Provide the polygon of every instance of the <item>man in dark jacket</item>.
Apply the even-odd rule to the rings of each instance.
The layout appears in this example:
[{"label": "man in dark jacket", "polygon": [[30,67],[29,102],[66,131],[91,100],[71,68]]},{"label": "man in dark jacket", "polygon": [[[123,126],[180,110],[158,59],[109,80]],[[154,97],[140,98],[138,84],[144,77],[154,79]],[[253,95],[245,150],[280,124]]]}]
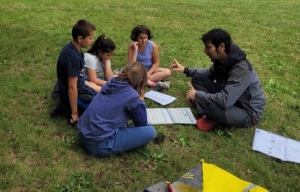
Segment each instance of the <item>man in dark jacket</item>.
[{"label": "man in dark jacket", "polygon": [[261,83],[254,69],[246,57],[246,53],[240,49],[237,45],[233,43],[230,34],[222,29],[212,29],[201,37],[205,47],[204,52],[210,59],[213,63],[210,68],[204,69],[187,68],[180,64],[175,59],[175,64],[171,65],[172,69],[186,74],[188,77],[192,77],[191,84],[189,83],[190,89],[187,93],[186,96],[188,100],[195,104],[198,113],[201,118],[197,122],[197,127],[201,130],[206,131],[212,128],[216,123],[220,123],[237,127],[249,127],[257,124],[261,118],[266,101],[262,88]]}]

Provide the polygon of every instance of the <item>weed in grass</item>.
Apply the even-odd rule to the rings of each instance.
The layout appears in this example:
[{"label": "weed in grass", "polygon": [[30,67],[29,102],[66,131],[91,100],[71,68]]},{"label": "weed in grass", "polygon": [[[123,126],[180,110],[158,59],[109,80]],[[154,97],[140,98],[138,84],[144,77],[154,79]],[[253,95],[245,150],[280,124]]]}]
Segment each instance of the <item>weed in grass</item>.
[{"label": "weed in grass", "polygon": [[222,136],[226,138],[231,139],[232,138],[234,134],[233,133],[228,130],[230,129],[219,129],[215,130],[215,131],[218,136]]},{"label": "weed in grass", "polygon": [[54,186],[54,190],[60,191],[63,192],[88,191],[93,191],[92,189],[93,185],[94,177],[92,173],[74,173],[74,174],[67,176],[66,181],[64,184],[56,183]]},{"label": "weed in grass", "polygon": [[[150,159],[148,160],[154,161],[152,162],[156,165],[159,164],[170,161],[168,159],[168,158],[165,153],[159,153],[153,152],[155,153],[148,154],[144,152],[142,154],[149,158]],[[148,162],[147,164],[149,164],[149,161]]]},{"label": "weed in grass", "polygon": [[74,146],[79,145],[79,137],[77,131],[74,132],[76,133],[68,135],[64,137],[63,138],[62,142],[67,146],[71,147]]},{"label": "weed in grass", "polygon": [[272,78],[265,84],[264,89],[264,90],[268,92],[269,94],[268,100],[272,101],[273,100],[277,98],[277,94],[279,87],[279,83],[277,82]]},{"label": "weed in grass", "polygon": [[185,135],[179,134],[176,140],[174,140],[174,143],[177,145],[184,147],[190,147],[191,145],[191,143],[189,137],[188,137]]}]

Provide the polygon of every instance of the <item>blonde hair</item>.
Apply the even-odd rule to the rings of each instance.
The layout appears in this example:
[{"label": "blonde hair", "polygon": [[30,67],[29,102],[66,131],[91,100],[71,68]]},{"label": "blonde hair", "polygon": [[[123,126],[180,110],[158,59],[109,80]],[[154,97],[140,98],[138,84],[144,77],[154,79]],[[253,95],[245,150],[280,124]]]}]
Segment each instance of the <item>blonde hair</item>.
[{"label": "blonde hair", "polygon": [[147,73],[145,68],[141,63],[137,62],[130,62],[125,66],[121,72],[116,78],[120,81],[126,81],[140,94],[138,95],[142,95],[146,92],[145,91],[147,84]]}]

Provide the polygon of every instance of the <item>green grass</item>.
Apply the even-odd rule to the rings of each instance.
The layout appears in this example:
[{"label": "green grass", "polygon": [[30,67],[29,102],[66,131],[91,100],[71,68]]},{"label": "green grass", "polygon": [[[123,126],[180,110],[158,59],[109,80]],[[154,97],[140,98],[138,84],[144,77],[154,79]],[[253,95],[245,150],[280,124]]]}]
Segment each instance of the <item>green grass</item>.
[{"label": "green grass", "polygon": [[[0,191],[135,191],[160,181],[173,181],[192,168],[199,164],[201,158],[226,170],[240,178],[262,186],[273,192],[296,192],[300,190],[300,164],[281,162],[271,157],[251,150],[255,127],[259,128],[300,141],[300,83],[299,79],[300,43],[299,18],[300,2],[295,0],[284,0],[244,1],[240,0],[224,1],[196,0],[140,1],[142,0],[90,1],[69,0],[63,1],[35,0],[5,0],[1,2],[0,13],[1,20],[0,31],[1,46],[0,51],[0,81],[2,89],[0,96]],[[156,125],[156,130],[165,134],[166,138],[164,144],[156,145],[152,142],[144,148],[120,155],[102,159],[92,157],[78,144],[76,128],[71,128],[63,118],[49,119],[48,115],[54,104],[50,95],[56,80],[56,61],[63,46],[71,40],[70,32],[74,22],[85,17],[97,26],[97,35],[104,33],[115,41],[117,48],[112,58],[113,68],[123,67],[127,59],[127,47],[130,42],[130,31],[136,24],[146,24],[154,33],[154,40],[160,47],[161,67],[169,67],[175,57],[183,65],[193,67],[208,67],[210,62],[203,52],[203,46],[200,38],[202,34],[215,27],[222,27],[230,32],[234,41],[247,52],[249,59],[260,77],[267,99],[267,103],[263,118],[258,126],[246,129],[233,128],[225,130],[219,127],[214,131],[202,133],[193,126],[175,125]],[[190,80],[181,74],[173,73],[171,79],[171,89],[166,93],[178,98],[167,107],[191,107],[184,97],[188,87],[185,83]],[[162,107],[150,100],[146,100],[148,107]]]}]

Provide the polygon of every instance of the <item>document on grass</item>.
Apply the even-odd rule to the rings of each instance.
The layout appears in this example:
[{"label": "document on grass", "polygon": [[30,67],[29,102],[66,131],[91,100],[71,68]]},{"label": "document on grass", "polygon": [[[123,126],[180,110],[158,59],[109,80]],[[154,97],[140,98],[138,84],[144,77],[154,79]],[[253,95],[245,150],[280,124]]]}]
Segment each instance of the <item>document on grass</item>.
[{"label": "document on grass", "polygon": [[162,105],[166,105],[174,101],[177,98],[161,93],[156,91],[152,91],[152,90],[148,92],[145,95],[145,97],[154,101],[161,104]]},{"label": "document on grass", "polygon": [[252,148],[253,150],[261,152],[268,155],[282,160],[283,161],[287,161],[291,162],[300,163],[300,142],[292,139],[288,138],[269,132],[260,129],[256,129]]},{"label": "document on grass", "polygon": [[147,119],[149,124],[175,124],[173,123],[180,124],[196,124],[196,120],[190,109],[191,108],[147,108]]}]

